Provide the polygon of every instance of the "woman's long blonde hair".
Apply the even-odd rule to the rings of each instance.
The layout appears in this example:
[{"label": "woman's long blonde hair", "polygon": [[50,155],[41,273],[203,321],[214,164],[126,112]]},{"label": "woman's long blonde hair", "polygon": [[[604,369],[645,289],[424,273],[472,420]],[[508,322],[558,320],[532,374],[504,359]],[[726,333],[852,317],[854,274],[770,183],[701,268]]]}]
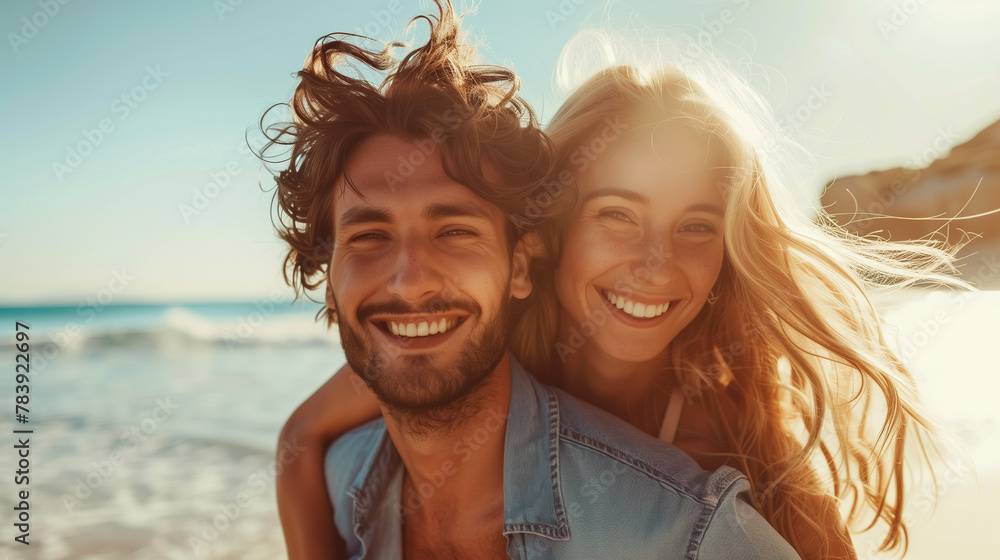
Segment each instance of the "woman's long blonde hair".
[{"label": "woman's long blonde hair", "polygon": [[[729,162],[723,187],[726,204],[724,265],[713,291],[719,299],[705,308],[667,347],[675,378],[687,395],[698,394],[713,420],[712,430],[729,452],[727,463],[748,475],[760,512],[803,557],[823,557],[830,544],[829,520],[841,520],[833,495],[850,505],[847,524],[867,530],[884,520],[888,529],[879,549],[905,552],[908,538],[903,520],[905,464],[909,464],[908,448],[919,451],[916,458],[929,466],[937,428],[922,408],[912,377],[884,338],[879,318],[868,297],[871,291],[933,285],[967,288],[955,275],[954,250],[930,241],[892,242],[849,235],[820,210],[814,222],[794,207],[782,181],[780,146],[787,143],[763,102],[745,83],[723,67],[705,74],[703,61],[684,70],[667,66],[647,74],[635,65],[614,65],[597,71],[565,101],[547,128],[556,148],[557,171],[573,170],[574,153],[598,135],[609,119],[619,118],[636,127],[666,121],[691,124],[723,148]],[[529,370],[545,374],[559,368],[554,360],[559,305],[551,282],[536,282],[538,300],[517,325],[510,347]],[[549,255],[558,263],[563,221],[557,220],[542,232]],[[739,422],[731,424],[723,410],[722,391],[738,402]],[[572,183],[566,183],[566,195],[574,195]]]}]

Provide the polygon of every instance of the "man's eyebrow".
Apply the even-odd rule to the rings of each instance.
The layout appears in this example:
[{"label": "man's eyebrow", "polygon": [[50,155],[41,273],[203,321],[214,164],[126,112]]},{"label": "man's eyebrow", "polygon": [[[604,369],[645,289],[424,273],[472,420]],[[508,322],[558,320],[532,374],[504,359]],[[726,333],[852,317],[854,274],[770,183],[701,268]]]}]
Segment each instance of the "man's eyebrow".
[{"label": "man's eyebrow", "polygon": [[385,210],[364,206],[358,206],[347,210],[341,215],[337,221],[340,227],[352,226],[369,223],[391,223],[392,219],[389,213]]},{"label": "man's eyebrow", "polygon": [[492,220],[492,218],[486,210],[475,204],[469,203],[439,203],[431,205],[424,209],[423,216],[429,220],[438,220],[457,217],[469,217],[487,220]]},{"label": "man's eyebrow", "polygon": [[591,192],[582,200],[581,204],[586,202],[594,198],[606,196],[617,196],[641,204],[649,204],[649,199],[644,195],[635,191],[613,187],[606,187]]}]

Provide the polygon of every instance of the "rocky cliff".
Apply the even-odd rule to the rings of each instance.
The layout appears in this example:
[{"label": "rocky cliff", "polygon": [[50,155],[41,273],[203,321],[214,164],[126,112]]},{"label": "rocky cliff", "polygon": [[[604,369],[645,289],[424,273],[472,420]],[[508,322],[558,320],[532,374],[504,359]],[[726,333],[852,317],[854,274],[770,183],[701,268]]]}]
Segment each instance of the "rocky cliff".
[{"label": "rocky cliff", "polygon": [[[935,237],[955,243],[972,238],[959,254],[959,268],[966,279],[983,289],[1000,289],[1000,213],[974,218],[947,222],[946,218],[958,216],[972,216],[1000,208],[1000,120],[983,130],[970,140],[954,147],[945,154],[946,145],[934,145],[908,162],[907,166],[855,176],[839,178],[829,183],[820,201],[836,221],[852,232],[861,235],[873,234],[895,240],[920,239],[937,232]],[[935,144],[946,144],[946,132],[941,132]],[[932,220],[915,220],[911,218],[936,218]]]}]

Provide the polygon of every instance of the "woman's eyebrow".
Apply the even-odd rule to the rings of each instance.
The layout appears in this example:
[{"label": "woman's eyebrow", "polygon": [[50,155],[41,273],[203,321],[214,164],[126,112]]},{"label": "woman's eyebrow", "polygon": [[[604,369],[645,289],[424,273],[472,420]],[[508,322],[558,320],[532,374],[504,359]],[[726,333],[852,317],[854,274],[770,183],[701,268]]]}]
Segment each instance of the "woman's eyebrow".
[{"label": "woman's eyebrow", "polygon": [[725,216],[723,208],[715,204],[696,204],[687,208],[687,212],[703,212],[715,214],[721,217]]},{"label": "woman's eyebrow", "polygon": [[[592,191],[585,196],[582,201],[584,203],[592,199],[605,196],[616,196],[641,204],[649,204],[649,199],[644,195],[635,191],[614,187],[607,187]],[[684,211],[689,212],[702,212],[709,213],[724,217],[725,213],[722,207],[718,205],[709,203],[703,203],[690,206]]]},{"label": "woman's eyebrow", "polygon": [[607,187],[595,190],[591,192],[584,197],[582,202],[584,203],[594,198],[606,196],[617,196],[636,203],[645,204],[649,204],[649,198],[642,194],[631,190],[614,187]]}]

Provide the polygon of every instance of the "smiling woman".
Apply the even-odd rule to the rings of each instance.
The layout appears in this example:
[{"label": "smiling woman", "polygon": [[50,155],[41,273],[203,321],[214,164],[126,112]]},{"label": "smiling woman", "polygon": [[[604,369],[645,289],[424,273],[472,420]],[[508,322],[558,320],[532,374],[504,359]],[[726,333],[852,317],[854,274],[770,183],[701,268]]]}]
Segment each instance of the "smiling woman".
[{"label": "smiling woman", "polygon": [[[774,163],[773,142],[761,143],[772,117],[747,113],[753,102],[729,103],[723,100],[753,95],[737,80],[725,80],[724,98],[699,85],[698,76],[668,67],[648,71],[632,66],[611,66],[588,79],[563,104],[547,130],[556,145],[556,169],[574,173],[567,195],[579,194],[574,210],[545,225],[541,232],[550,253],[560,258],[554,281],[535,286],[541,293],[516,330],[511,350],[533,371],[557,373],[554,383],[686,451],[706,469],[728,464],[748,475],[762,514],[804,558],[851,558],[855,555],[837,500],[850,504],[848,520],[869,529],[881,520],[888,528],[881,547],[906,550],[903,468],[909,465],[908,445],[928,458],[936,429],[924,413],[911,376],[881,335],[881,323],[867,296],[874,291],[923,283],[965,287],[954,275],[951,250],[929,242],[893,243],[853,237],[831,226],[802,219],[785,197]],[[580,167],[579,151],[591,149],[597,137],[605,149]],[[620,122],[625,132],[608,143],[604,137],[608,122]]]},{"label": "smiling woman", "polygon": [[723,196],[717,185],[723,174],[718,162],[709,162],[709,145],[691,131],[663,126],[632,127],[576,179],[580,201],[567,219],[562,238],[563,256],[556,277],[556,287],[565,317],[560,323],[566,330],[606,311],[613,318],[588,339],[605,354],[631,362],[651,360],[662,351],[662,340],[672,340],[699,312],[719,274],[723,260]]}]

